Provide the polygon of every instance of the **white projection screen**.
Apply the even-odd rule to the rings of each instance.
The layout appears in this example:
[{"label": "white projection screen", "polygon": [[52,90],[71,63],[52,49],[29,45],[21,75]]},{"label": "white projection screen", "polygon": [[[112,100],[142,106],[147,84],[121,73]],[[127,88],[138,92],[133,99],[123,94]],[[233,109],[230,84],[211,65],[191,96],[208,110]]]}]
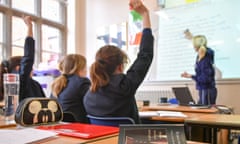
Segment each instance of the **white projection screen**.
[{"label": "white projection screen", "polygon": [[240,6],[240,0],[203,0],[198,2],[172,8],[165,8],[158,13],[159,17],[158,37],[155,39],[157,43],[154,68],[151,69],[148,80],[153,81],[170,81],[187,80],[180,77],[180,74],[185,71],[194,74],[194,68],[196,56],[196,53],[193,48],[191,41],[184,38],[184,30],[188,29],[195,35],[201,34],[206,36],[208,40],[208,47],[212,48],[215,52],[216,79],[240,79],[240,18],[239,14]]}]

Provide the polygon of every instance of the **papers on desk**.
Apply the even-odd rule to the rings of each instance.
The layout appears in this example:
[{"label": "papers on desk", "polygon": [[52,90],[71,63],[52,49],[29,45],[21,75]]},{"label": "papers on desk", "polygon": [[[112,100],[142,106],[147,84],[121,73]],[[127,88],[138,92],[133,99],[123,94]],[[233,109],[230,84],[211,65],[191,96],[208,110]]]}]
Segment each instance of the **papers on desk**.
[{"label": "papers on desk", "polygon": [[18,130],[12,129],[14,130],[4,129],[0,129],[0,144],[23,144],[30,143],[36,141],[37,141],[57,135],[57,133],[49,131],[36,129],[32,128],[26,128]]},{"label": "papers on desk", "polygon": [[146,117],[159,116],[158,112],[156,111],[141,111],[140,113],[139,111],[139,116],[142,117]]},{"label": "papers on desk", "polygon": [[163,117],[188,117],[181,112],[171,111],[141,111],[143,112],[139,112],[139,116],[143,118],[146,117],[160,116]]},{"label": "papers on desk", "polygon": [[188,117],[182,113],[183,112],[169,111],[157,111],[160,117],[161,116],[174,117]]}]

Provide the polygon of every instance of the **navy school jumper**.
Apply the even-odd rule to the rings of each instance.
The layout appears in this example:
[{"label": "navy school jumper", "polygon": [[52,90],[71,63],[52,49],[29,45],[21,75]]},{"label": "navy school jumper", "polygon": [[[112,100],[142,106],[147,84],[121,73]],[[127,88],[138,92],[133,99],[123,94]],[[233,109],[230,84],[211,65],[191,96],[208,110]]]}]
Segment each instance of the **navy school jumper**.
[{"label": "navy school jumper", "polygon": [[95,92],[88,91],[84,98],[84,105],[86,110],[88,114],[95,116],[100,116],[105,117],[109,116],[114,117],[131,117],[136,123],[140,123],[140,121],[138,113],[138,109],[136,104],[135,95],[137,89],[144,79],[152,62],[153,56],[153,42],[154,40],[151,29],[148,28],[143,30],[138,56],[134,62],[128,70],[126,74],[122,74],[112,75],[110,78],[110,83],[106,86],[100,88]]}]

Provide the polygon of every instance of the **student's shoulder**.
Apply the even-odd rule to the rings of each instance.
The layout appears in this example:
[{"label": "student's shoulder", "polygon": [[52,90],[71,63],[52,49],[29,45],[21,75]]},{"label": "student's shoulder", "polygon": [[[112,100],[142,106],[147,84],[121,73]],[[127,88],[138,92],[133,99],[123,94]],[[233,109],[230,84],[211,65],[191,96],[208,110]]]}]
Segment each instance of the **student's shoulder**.
[{"label": "student's shoulder", "polygon": [[214,54],[214,50],[211,48],[207,47],[207,53],[214,55],[212,54]]},{"label": "student's shoulder", "polygon": [[39,83],[41,82],[37,82],[39,81],[32,79],[34,78],[30,78],[29,81],[31,83],[28,83],[30,87],[30,85],[33,87],[38,87],[42,88],[41,84]]},{"label": "student's shoulder", "polygon": [[74,76],[74,82],[80,84],[90,84],[90,82],[89,78],[85,77]]}]

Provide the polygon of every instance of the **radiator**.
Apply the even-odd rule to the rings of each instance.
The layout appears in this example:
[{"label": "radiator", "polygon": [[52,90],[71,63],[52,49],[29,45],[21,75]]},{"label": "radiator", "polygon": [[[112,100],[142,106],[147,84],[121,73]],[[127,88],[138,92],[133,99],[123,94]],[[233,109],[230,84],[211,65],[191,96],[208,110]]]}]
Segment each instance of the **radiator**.
[{"label": "radiator", "polygon": [[157,90],[155,91],[137,91],[135,95],[136,100],[148,100],[152,103],[158,103],[161,96],[162,97],[167,97],[168,99],[175,98],[174,94],[173,94],[172,90]]}]

